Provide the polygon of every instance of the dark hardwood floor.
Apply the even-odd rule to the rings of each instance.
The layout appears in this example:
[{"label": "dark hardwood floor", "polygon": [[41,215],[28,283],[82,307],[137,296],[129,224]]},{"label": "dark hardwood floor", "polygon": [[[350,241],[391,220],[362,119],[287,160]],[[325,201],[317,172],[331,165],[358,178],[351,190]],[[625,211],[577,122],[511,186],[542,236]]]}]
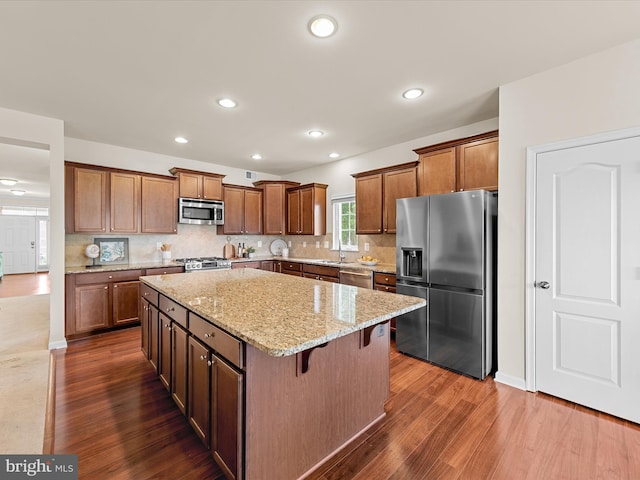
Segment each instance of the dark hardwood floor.
[{"label": "dark hardwood floor", "polygon": [[[317,480],[358,479],[574,479],[640,479],[640,426],[542,394],[532,394],[487,380],[480,382],[397,353],[392,347],[391,364],[391,394],[385,419],[373,426],[325,463],[308,478]],[[74,342],[57,354],[57,381],[55,453],[78,453],[81,479],[220,479],[221,473],[157,378],[139,348],[140,329],[136,327]]]},{"label": "dark hardwood floor", "polygon": [[50,278],[47,271],[42,273],[12,274],[9,275],[5,274],[0,282],[0,298],[46,294],[50,293]]}]

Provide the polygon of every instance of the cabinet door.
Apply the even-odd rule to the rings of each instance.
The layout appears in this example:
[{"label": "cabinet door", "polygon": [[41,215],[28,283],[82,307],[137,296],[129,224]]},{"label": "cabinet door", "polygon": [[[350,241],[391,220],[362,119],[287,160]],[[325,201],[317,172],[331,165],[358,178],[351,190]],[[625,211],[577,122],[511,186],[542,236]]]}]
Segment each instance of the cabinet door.
[{"label": "cabinet door", "polygon": [[89,233],[96,232],[102,233],[106,232],[106,215],[108,202],[107,189],[107,180],[108,172],[100,170],[85,169],[74,167],[73,198],[74,232],[79,233],[85,232]]},{"label": "cabinet door", "polygon": [[149,304],[149,360],[155,371],[158,372],[159,358],[159,354],[160,340],[159,342],[160,326],[159,311],[155,305]]},{"label": "cabinet door", "polygon": [[462,145],[458,148],[459,161],[458,178],[458,190],[482,189],[491,190],[498,190],[498,138],[491,138]]},{"label": "cabinet door", "polygon": [[150,177],[143,176],[141,180],[141,233],[177,233],[177,186],[175,180],[170,178]]},{"label": "cabinet door", "polygon": [[209,447],[210,437],[210,358],[209,349],[197,339],[193,336],[189,336],[188,341],[188,398],[188,406],[187,413],[189,422],[205,446]]},{"label": "cabinet door", "polygon": [[267,184],[263,186],[264,222],[264,235],[280,235],[284,233],[286,228],[285,209],[285,190],[283,185],[277,184]]},{"label": "cabinet door", "polygon": [[215,460],[227,477],[233,479],[242,478],[241,462],[242,456],[243,408],[243,376],[214,354],[213,359],[213,367],[211,371],[211,414],[212,436],[211,448]]},{"label": "cabinet door", "polygon": [[183,415],[186,415],[187,399],[188,357],[188,335],[187,331],[175,322],[173,322],[171,332],[171,345],[172,349],[171,358],[171,396]]},{"label": "cabinet door", "polygon": [[141,297],[140,300],[139,312],[139,316],[141,323],[141,350],[147,359],[149,358],[149,302]]},{"label": "cabinet door", "polygon": [[414,197],[417,196],[417,189],[416,168],[409,168],[385,173],[384,177],[383,194],[384,198],[383,211],[383,229],[384,233],[396,233],[396,200],[400,198]]},{"label": "cabinet door", "polygon": [[244,204],[244,234],[262,234],[262,191],[245,190],[244,195],[245,195]]},{"label": "cabinet door", "polygon": [[140,296],[140,282],[136,280],[137,281],[119,282],[113,283],[113,325],[120,325],[139,321],[138,312],[138,299]]},{"label": "cabinet door", "polygon": [[300,190],[293,190],[291,191],[287,191],[287,234],[299,234],[301,230],[300,219]]},{"label": "cabinet door", "polygon": [[109,283],[101,283],[96,284],[83,285],[75,287],[75,333],[89,332],[95,330],[110,327],[110,306]]},{"label": "cabinet door", "polygon": [[276,271],[276,261],[270,260],[260,261],[260,269],[267,271],[272,271],[272,272]]},{"label": "cabinet door", "polygon": [[226,234],[242,234],[244,229],[244,189],[235,187],[225,186],[224,191],[225,216],[223,228],[223,232]]},{"label": "cabinet door", "polygon": [[158,375],[162,383],[169,392],[171,391],[171,337],[172,324],[171,319],[166,316],[161,312],[159,315],[159,346]]},{"label": "cabinet door", "polygon": [[355,188],[356,194],[356,234],[373,234],[382,233],[383,178],[382,174],[375,174],[356,178],[356,184]]},{"label": "cabinet door", "polygon": [[202,198],[202,176],[198,174],[194,174],[179,172],[179,196],[189,198]]},{"label": "cabinet door", "polygon": [[313,188],[304,188],[299,190],[300,218],[300,233],[307,235],[314,235],[314,193]]},{"label": "cabinet door", "polygon": [[140,175],[115,172],[110,173],[110,231],[113,233],[139,233],[140,229]]},{"label": "cabinet door", "polygon": [[203,175],[202,178],[202,194],[204,199],[215,200],[222,200],[223,196],[222,191],[222,178]]},{"label": "cabinet door", "polygon": [[456,191],[456,148],[452,147],[420,155],[420,161],[418,169],[418,195],[426,195],[448,193]]}]

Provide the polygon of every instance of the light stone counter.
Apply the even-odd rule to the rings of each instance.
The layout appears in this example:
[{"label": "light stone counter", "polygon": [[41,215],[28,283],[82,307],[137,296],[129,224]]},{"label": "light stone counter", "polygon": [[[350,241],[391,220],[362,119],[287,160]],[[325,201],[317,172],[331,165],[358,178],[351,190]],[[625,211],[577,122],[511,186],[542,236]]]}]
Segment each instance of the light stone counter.
[{"label": "light stone counter", "polygon": [[350,270],[356,269],[366,271],[370,271],[391,274],[396,274],[396,268],[395,264],[387,264],[379,263],[374,266],[370,266],[364,265],[358,262],[344,262],[340,263],[336,261],[329,260],[328,264],[326,259],[303,258],[289,257],[285,258],[280,256],[258,256],[260,257],[246,258],[231,258],[232,263],[238,263],[267,260],[286,261],[319,265],[342,268],[347,268]]},{"label": "light stone counter", "polygon": [[79,266],[69,266],[65,267],[65,274],[94,273],[115,271],[134,270],[143,269],[175,267],[182,267],[185,265],[171,261],[167,263],[160,262],[152,262],[134,263],[111,265],[101,265],[93,267],[87,267],[83,265]]},{"label": "light stone counter", "polygon": [[424,299],[252,269],[206,271],[168,275],[144,276],[141,280],[171,299],[235,336],[273,357],[289,356],[421,307],[426,304]]}]

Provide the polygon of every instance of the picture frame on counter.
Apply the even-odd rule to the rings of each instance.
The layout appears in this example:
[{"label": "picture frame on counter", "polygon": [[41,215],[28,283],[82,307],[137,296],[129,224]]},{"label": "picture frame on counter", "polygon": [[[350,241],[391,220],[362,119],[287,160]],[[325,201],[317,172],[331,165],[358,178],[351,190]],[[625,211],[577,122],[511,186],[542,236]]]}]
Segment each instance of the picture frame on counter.
[{"label": "picture frame on counter", "polygon": [[97,259],[97,264],[102,265],[108,265],[129,264],[129,253],[128,238],[94,238],[94,243],[99,246],[100,252]]}]

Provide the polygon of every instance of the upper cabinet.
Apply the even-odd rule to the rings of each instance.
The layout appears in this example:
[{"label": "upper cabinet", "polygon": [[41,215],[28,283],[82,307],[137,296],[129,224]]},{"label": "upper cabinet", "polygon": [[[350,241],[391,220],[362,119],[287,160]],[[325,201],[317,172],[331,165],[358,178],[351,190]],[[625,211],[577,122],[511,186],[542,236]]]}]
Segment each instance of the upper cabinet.
[{"label": "upper cabinet", "polygon": [[223,200],[223,189],[222,180],[225,175],[194,171],[175,167],[170,169],[170,173],[178,177],[179,185],[179,197],[188,198],[194,198],[212,200]]},{"label": "upper cabinet", "polygon": [[475,189],[498,190],[498,131],[493,131],[463,139],[456,140],[414,150],[419,155],[418,178],[418,195],[428,195]]},{"label": "upper cabinet", "polygon": [[234,185],[224,185],[223,192],[223,198],[225,206],[225,218],[224,225],[218,226],[218,232],[225,234],[262,234],[262,196],[263,194],[261,189]]},{"label": "upper cabinet", "polygon": [[263,234],[268,235],[281,235],[285,234],[287,225],[286,196],[286,189],[301,185],[297,182],[281,181],[259,181],[254,183],[254,187],[262,189],[263,193]]},{"label": "upper cabinet", "polygon": [[125,234],[148,233],[177,233],[177,187],[175,178],[95,166],[65,162],[65,197],[66,233],[102,233]]},{"label": "upper cabinet", "polygon": [[326,190],[328,185],[313,183],[286,189],[287,205],[287,234],[291,234],[312,235],[316,236],[326,234]]},{"label": "upper cabinet", "polygon": [[417,188],[416,167],[419,162],[410,162],[408,163],[371,171],[354,174],[355,180],[356,202],[356,234],[365,234],[396,233],[396,199],[417,196]]}]

